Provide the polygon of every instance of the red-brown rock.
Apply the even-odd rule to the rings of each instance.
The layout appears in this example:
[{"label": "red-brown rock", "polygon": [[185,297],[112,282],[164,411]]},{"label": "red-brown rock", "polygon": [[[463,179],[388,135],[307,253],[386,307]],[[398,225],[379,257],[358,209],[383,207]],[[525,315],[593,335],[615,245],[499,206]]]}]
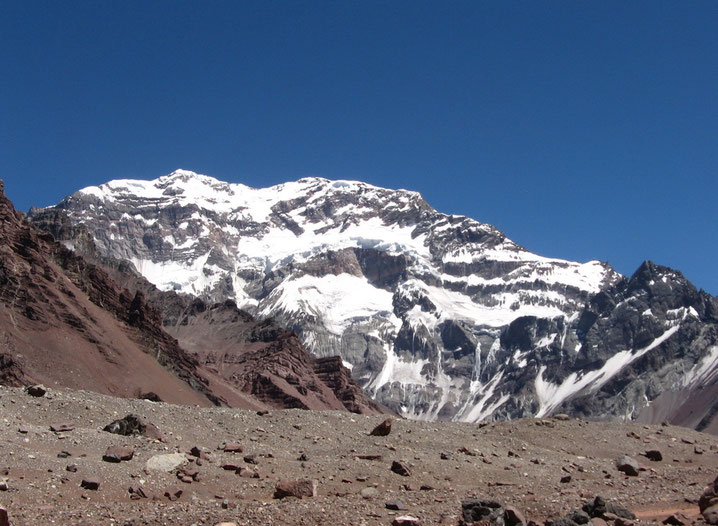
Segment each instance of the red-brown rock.
[{"label": "red-brown rock", "polygon": [[223,451],[233,453],[239,453],[243,452],[243,447],[238,443],[226,443],[223,448]]},{"label": "red-brown rock", "polygon": [[134,455],[134,449],[130,447],[126,446],[109,446],[106,451],[102,458],[106,462],[118,463],[122,461],[128,461],[132,459]]}]

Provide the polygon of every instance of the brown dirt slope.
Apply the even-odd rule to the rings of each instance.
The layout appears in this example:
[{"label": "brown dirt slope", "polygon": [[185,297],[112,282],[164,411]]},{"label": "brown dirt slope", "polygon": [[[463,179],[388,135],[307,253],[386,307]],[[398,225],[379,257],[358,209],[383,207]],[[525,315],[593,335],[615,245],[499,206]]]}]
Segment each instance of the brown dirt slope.
[{"label": "brown dirt slope", "polygon": [[[714,436],[679,427],[556,419],[522,420],[485,425],[395,420],[388,436],[369,436],[372,429],[385,417],[357,415],[341,411],[274,410],[267,414],[220,407],[201,408],[110,397],[88,392],[50,389],[44,397],[34,398],[17,388],[0,387],[0,479],[8,489],[0,492],[0,505],[8,510],[13,525],[46,524],[149,526],[166,524],[211,525],[227,520],[242,525],[269,524],[296,525],[390,525],[397,516],[408,514],[419,518],[424,525],[459,525],[460,501],[470,497],[483,497],[516,507],[527,519],[539,522],[564,515],[598,496],[629,508],[642,519],[635,526],[662,520],[677,509],[696,517],[702,488],[714,480],[718,469],[718,443]],[[121,436],[102,431],[106,424],[131,412],[158,427],[165,442],[139,435]],[[318,481],[318,496],[306,499],[273,500],[275,484],[282,480],[310,479]],[[180,452],[193,479],[180,482],[177,468],[165,472],[146,469],[150,457]],[[135,452],[131,460],[114,464],[101,460],[109,446],[130,447]],[[628,454],[639,462],[639,476],[627,476],[616,469],[615,458]],[[408,467],[409,476],[401,476],[389,469],[395,460]],[[239,443],[244,451],[232,454],[219,448],[225,443]],[[641,454],[648,450],[662,451],[662,461],[650,461]],[[99,482],[98,490],[81,489],[82,479]],[[67,423],[72,430],[52,433],[49,427]],[[406,509],[394,512],[385,505],[399,500]],[[195,446],[203,451],[201,459],[187,454]],[[135,501],[128,488],[143,490]],[[245,476],[222,467],[232,464]],[[248,478],[255,471],[260,478]]]}]

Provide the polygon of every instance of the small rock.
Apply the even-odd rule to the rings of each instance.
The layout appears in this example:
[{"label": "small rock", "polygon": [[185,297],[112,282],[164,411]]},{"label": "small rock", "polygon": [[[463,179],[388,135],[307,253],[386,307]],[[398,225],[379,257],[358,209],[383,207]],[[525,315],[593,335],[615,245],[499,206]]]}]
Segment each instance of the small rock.
[{"label": "small rock", "polygon": [[58,458],[67,458],[71,456],[72,456],[71,453],[68,452],[63,450],[64,451],[59,452],[57,455]]},{"label": "small rock", "polygon": [[365,499],[371,499],[377,496],[378,496],[379,493],[377,489],[373,487],[365,487],[367,488],[363,488],[360,492],[360,495]]},{"label": "small rock", "polygon": [[236,443],[227,443],[223,446],[223,450],[224,452],[233,453],[241,453],[243,452],[243,448],[240,444]]},{"label": "small rock", "polygon": [[393,420],[390,416],[378,425],[370,432],[370,436],[386,436],[390,434]]},{"label": "small rock", "polygon": [[35,384],[37,385],[28,386],[26,389],[27,394],[34,397],[42,397],[46,394],[47,390],[44,386],[40,384]]},{"label": "small rock", "polygon": [[503,509],[500,503],[496,501],[488,499],[483,499],[469,498],[461,502],[463,520],[468,523],[483,521],[490,523],[498,522],[498,519],[503,516]]},{"label": "small rock", "polygon": [[318,481],[305,479],[292,481],[288,480],[280,480],[275,487],[274,498],[279,499],[290,497],[302,498],[307,497],[316,497],[317,493]]},{"label": "small rock", "polygon": [[97,481],[93,480],[83,479],[81,482],[80,486],[84,489],[96,491],[99,489],[100,483]]},{"label": "small rock", "polygon": [[567,483],[571,482],[572,478],[572,476],[570,475],[565,475],[560,479],[560,483]]},{"label": "small rock", "polygon": [[590,519],[592,520],[590,521],[593,526],[608,526],[608,523],[603,519],[599,517],[595,517]]},{"label": "small rock", "polygon": [[71,465],[67,465],[65,469],[69,472],[77,472],[78,469],[76,465],[74,464],[69,464]]},{"label": "small rock", "polygon": [[237,526],[237,523],[233,522],[221,522],[219,523],[218,523],[214,526]]},{"label": "small rock", "polygon": [[255,455],[248,455],[243,457],[244,462],[248,463],[249,464],[253,464],[255,465],[259,463]]},{"label": "small rock", "polygon": [[237,471],[237,473],[240,477],[247,478],[252,478],[256,479],[260,478],[260,476],[259,472],[253,469],[241,466]]},{"label": "small rock", "polygon": [[694,451],[694,453],[698,455],[702,455],[704,453],[704,449],[703,448],[699,446],[695,446]]},{"label": "small rock", "polygon": [[309,460],[308,456],[304,453],[303,453],[296,459],[299,461],[305,462]]},{"label": "small rock", "polygon": [[408,467],[404,463],[397,461],[393,461],[391,467],[391,471],[401,476],[410,476],[410,471]]},{"label": "small rock", "polygon": [[180,488],[170,488],[166,490],[165,489],[164,496],[169,499],[167,500],[174,501],[175,501],[179,499],[183,493],[183,490]]},{"label": "small rock", "polygon": [[651,461],[661,461],[663,460],[663,456],[660,450],[647,450],[643,455]]},{"label": "small rock", "polygon": [[184,482],[185,482],[184,478],[185,479],[189,479],[188,482],[199,481],[199,471],[192,469],[185,468],[183,469],[179,469],[177,473],[178,478]]},{"label": "small rock", "polygon": [[570,416],[566,414],[557,414],[552,416],[554,420],[563,421],[567,421],[571,420]]},{"label": "small rock", "polygon": [[678,512],[671,515],[662,521],[663,524],[674,526],[688,526],[692,521],[685,514]]},{"label": "small rock", "polygon": [[201,448],[197,446],[193,446],[188,453],[192,456],[201,459],[209,460],[209,452],[208,452]]},{"label": "small rock", "polygon": [[391,510],[399,511],[403,511],[408,509],[404,503],[400,500],[396,500],[392,501],[389,501],[385,503],[385,508]]},{"label": "small rock", "polygon": [[363,460],[377,461],[381,461],[383,459],[382,455],[370,454],[366,454],[364,455],[357,455],[357,458]]},{"label": "small rock", "polygon": [[142,487],[129,487],[128,490],[130,497],[131,500],[137,500],[144,499],[148,497]]},{"label": "small rock", "polygon": [[74,426],[71,424],[64,423],[60,424],[50,425],[50,431],[57,433],[68,432],[74,430]]},{"label": "small rock", "polygon": [[143,392],[139,394],[138,399],[142,399],[154,402],[161,402],[163,401],[159,395],[154,392],[150,391],[148,392]]},{"label": "small rock", "polygon": [[134,449],[130,447],[124,446],[109,446],[106,451],[102,458],[104,462],[118,463],[122,461],[128,461],[132,459],[134,455]]},{"label": "small rock", "polygon": [[418,518],[412,516],[406,515],[395,518],[392,522],[392,526],[420,526],[420,522]]},{"label": "small rock", "polygon": [[9,488],[8,479],[4,478],[0,480],[0,491],[8,491]]},{"label": "small rock", "polygon": [[639,465],[637,461],[629,456],[625,455],[618,458],[615,463],[618,470],[624,473],[629,476],[638,476],[639,472]]},{"label": "small rock", "polygon": [[526,524],[526,520],[523,514],[517,509],[509,506],[504,509],[504,522],[506,526],[522,526]]},{"label": "small rock", "polygon": [[0,526],[10,526],[9,518],[7,510],[4,507],[0,506]]},{"label": "small rock", "polygon": [[577,524],[582,525],[589,524],[591,518],[587,512],[580,510],[574,510],[564,517]]}]

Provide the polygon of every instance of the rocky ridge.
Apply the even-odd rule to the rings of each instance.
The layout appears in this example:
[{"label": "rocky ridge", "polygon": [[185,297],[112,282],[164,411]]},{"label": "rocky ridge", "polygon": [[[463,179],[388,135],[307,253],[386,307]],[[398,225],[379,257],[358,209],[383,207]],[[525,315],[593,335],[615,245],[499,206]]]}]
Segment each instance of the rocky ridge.
[{"label": "rocky ridge", "polygon": [[[33,211],[33,219],[49,213],[63,213],[71,226],[83,225],[101,255],[127,261],[162,290],[176,290],[216,301],[233,300],[253,314],[276,317],[279,324],[297,332],[302,342],[318,357],[339,355],[368,394],[403,415],[419,419],[475,421],[568,412],[596,417],[640,418],[653,422],[682,419],[688,425],[714,430],[718,347],[716,340],[716,298],[696,289],[679,272],[647,262],[631,277],[623,277],[599,261],[582,264],[537,256],[512,242],[496,228],[468,218],[437,213],[415,192],[378,188],[364,183],[311,178],[260,190],[228,183],[180,169],[153,181],[119,180],[78,191],[51,210]],[[79,242],[66,239],[68,247]]]},{"label": "rocky ridge", "polygon": [[[306,352],[293,334],[278,327],[269,320],[258,322],[251,316],[238,310],[232,302],[213,306],[171,293],[162,293],[140,276],[130,272],[127,264],[102,258],[95,250],[92,239],[64,223],[57,223],[54,235],[40,230],[26,221],[5,196],[0,185],[0,308],[0,383],[14,386],[37,382],[92,390],[118,396],[133,397],[152,392],[159,399],[179,403],[207,405],[211,404],[262,409],[285,407],[346,410],[372,414],[382,410],[366,398],[340,362],[317,359]],[[227,313],[243,322],[233,325],[235,339],[223,343],[221,354],[201,362],[162,325],[172,320],[171,313],[182,314],[179,326],[206,311]],[[55,235],[84,241],[86,259],[54,240]],[[243,364],[240,370],[223,375],[215,365],[223,362]],[[201,333],[201,323],[192,323],[195,337]],[[123,282],[124,287],[117,284],[113,277]],[[251,378],[262,378],[253,385]]]}]

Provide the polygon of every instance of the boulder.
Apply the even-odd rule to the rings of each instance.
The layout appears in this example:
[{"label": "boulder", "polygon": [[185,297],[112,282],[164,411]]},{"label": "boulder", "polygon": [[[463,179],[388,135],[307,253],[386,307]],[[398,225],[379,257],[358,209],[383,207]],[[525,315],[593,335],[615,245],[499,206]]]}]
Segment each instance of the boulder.
[{"label": "boulder", "polygon": [[390,416],[378,425],[370,432],[370,436],[386,436],[390,434],[393,420]]},{"label": "boulder", "polygon": [[395,518],[392,522],[392,526],[421,526],[420,520],[416,517],[406,515]]},{"label": "boulder", "polygon": [[707,487],[704,491],[702,495],[699,500],[699,506],[701,513],[705,510],[718,504],[718,477],[716,477],[712,484]]},{"label": "boulder", "polygon": [[707,508],[702,511],[702,515],[705,521],[709,524],[714,525],[718,525],[718,504],[713,505]]},{"label": "boulder", "polygon": [[188,462],[184,454],[180,453],[173,453],[171,454],[161,454],[155,455],[149,458],[146,464],[146,468],[149,470],[169,472]]},{"label": "boulder", "polygon": [[517,509],[513,507],[509,506],[504,509],[504,522],[506,526],[522,526],[526,524],[526,520],[524,515]]},{"label": "boulder", "polygon": [[26,389],[27,394],[34,397],[42,397],[46,394],[47,390],[44,386],[40,384],[35,384],[37,385],[28,386]]},{"label": "boulder", "polygon": [[103,430],[110,433],[128,436],[134,434],[140,434],[144,431],[145,425],[139,416],[132,414],[128,414],[123,418],[112,422],[104,427]]},{"label": "boulder", "polygon": [[0,506],[0,526],[10,526],[9,518],[7,510],[4,507]]},{"label": "boulder", "polygon": [[305,479],[303,480],[296,480],[292,481],[288,480],[281,480],[275,485],[274,499],[282,499],[287,497],[306,498],[317,497],[318,480],[311,480]]},{"label": "boulder", "polygon": [[594,501],[585,503],[581,509],[592,518],[601,518],[609,521],[609,516],[614,515],[617,517],[634,520],[636,517],[631,511],[620,505],[612,502],[607,502],[600,496],[596,496]]},{"label": "boulder", "polygon": [[615,464],[617,469],[622,472],[629,476],[638,476],[639,472],[639,465],[637,461],[628,455],[624,455],[615,460]]}]

